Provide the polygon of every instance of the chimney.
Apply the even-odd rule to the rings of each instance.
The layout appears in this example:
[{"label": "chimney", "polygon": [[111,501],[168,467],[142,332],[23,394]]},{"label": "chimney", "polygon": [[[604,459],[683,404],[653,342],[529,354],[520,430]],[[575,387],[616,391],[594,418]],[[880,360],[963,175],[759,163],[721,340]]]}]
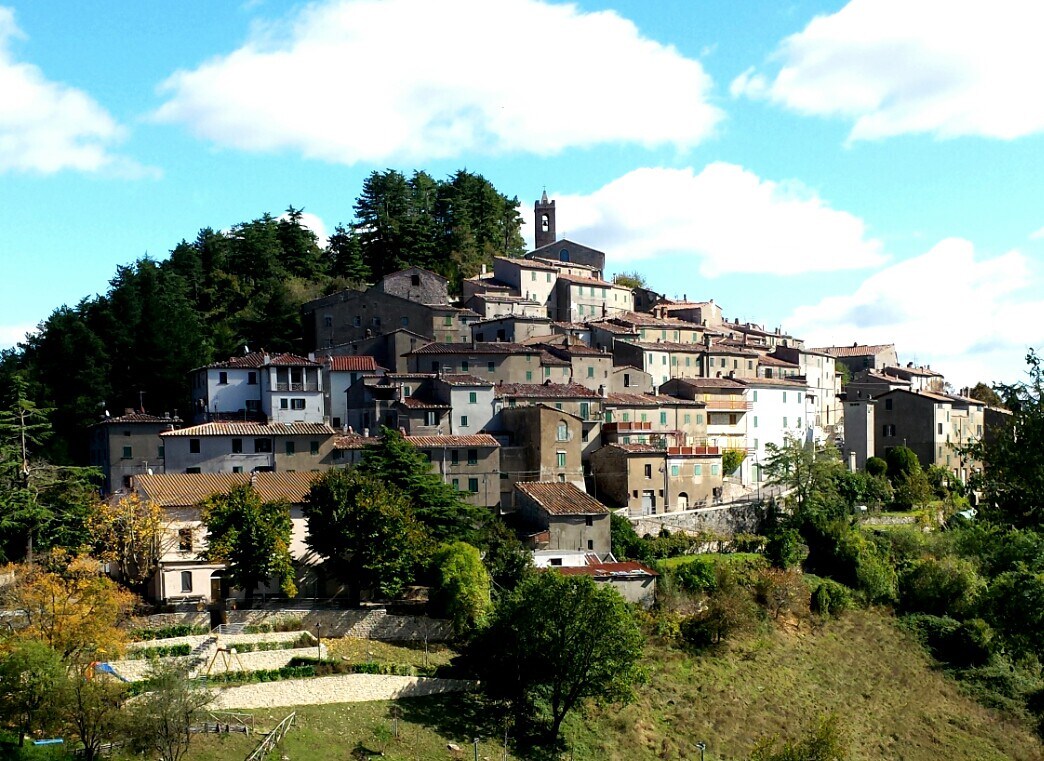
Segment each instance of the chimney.
[{"label": "chimney", "polygon": [[251,471],[249,482],[251,487],[256,486],[257,480],[257,471]]},{"label": "chimney", "polygon": [[368,428],[364,428],[363,431],[363,437],[365,438],[369,438],[370,436],[370,429]]},{"label": "chimney", "polygon": [[605,385],[601,384],[598,389],[599,396],[603,398],[607,398],[607,390]]},{"label": "chimney", "polygon": [[124,410],[124,415],[130,415],[134,413],[135,411],[134,409],[129,407],[125,407]]},{"label": "chimney", "polygon": [[404,437],[408,435],[406,430],[405,427],[400,427],[399,430],[400,434]]}]

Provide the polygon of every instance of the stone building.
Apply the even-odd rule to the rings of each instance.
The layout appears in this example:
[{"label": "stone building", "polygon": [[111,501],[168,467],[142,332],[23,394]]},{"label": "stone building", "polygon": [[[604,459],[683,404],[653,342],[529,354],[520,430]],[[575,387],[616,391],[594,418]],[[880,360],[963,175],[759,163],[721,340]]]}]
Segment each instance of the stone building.
[{"label": "stone building", "polygon": [[468,501],[475,505],[500,510],[500,444],[493,436],[486,434],[468,435],[406,435],[405,440],[424,453],[432,464],[432,470],[440,475],[444,481],[463,493]]},{"label": "stone building", "polygon": [[629,515],[636,516],[667,513],[685,510],[712,504],[722,485],[721,450],[715,446],[702,445],[696,446],[666,447],[650,444],[621,444],[607,444],[591,456],[591,468],[594,484],[593,493],[612,507],[627,508]]},{"label": "stone building", "polygon": [[587,443],[584,439],[584,422],[574,415],[545,404],[528,404],[524,406],[505,407],[501,409],[490,425],[490,431],[501,443],[501,507],[504,512],[514,512],[514,484],[527,481],[555,481],[584,487],[583,451]]},{"label": "stone building", "polygon": [[611,552],[610,529],[610,512],[604,505],[573,484],[553,481],[515,483],[515,499],[518,511],[534,531],[536,547],[543,550],[581,550],[595,553],[603,558]]},{"label": "stone building", "polygon": [[165,465],[165,452],[161,434],[181,425],[180,418],[162,417],[128,409],[119,417],[105,417],[90,428],[89,464],[101,470],[103,477],[102,493],[107,494],[130,489],[132,477],[153,471],[163,473]]},{"label": "stone building", "polygon": [[198,474],[272,472],[317,472],[333,466],[333,447],[336,431],[324,423],[269,423],[220,421],[167,431],[159,435],[164,447],[166,473]]}]

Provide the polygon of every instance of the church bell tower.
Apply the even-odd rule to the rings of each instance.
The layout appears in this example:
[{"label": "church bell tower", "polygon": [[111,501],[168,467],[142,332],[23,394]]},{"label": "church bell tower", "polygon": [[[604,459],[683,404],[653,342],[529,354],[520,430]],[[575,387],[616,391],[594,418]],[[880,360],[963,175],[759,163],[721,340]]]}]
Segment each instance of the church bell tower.
[{"label": "church bell tower", "polygon": [[535,217],[535,234],[534,238],[535,248],[540,248],[556,241],[555,222],[555,200],[549,201],[545,189],[540,200],[534,203]]}]

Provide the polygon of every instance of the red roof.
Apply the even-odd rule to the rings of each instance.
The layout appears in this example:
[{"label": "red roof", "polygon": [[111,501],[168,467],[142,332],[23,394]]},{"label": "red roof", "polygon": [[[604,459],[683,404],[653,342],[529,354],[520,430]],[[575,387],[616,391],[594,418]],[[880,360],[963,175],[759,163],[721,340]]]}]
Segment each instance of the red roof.
[{"label": "red roof", "polygon": [[448,447],[499,447],[500,443],[493,436],[486,434],[477,434],[473,435],[409,435],[404,437],[406,441],[421,449]]},{"label": "red roof", "polygon": [[131,412],[117,417],[106,417],[99,421],[98,424],[132,424],[137,423],[166,424],[173,425],[181,420],[168,417],[162,417],[140,412]]},{"label": "red roof", "polygon": [[385,369],[377,364],[374,356],[364,355],[343,355],[341,356],[332,356],[326,358],[331,366],[331,370],[337,372],[375,372]]},{"label": "red roof", "polygon": [[645,576],[658,577],[658,573],[649,567],[637,562],[622,562],[590,564],[583,566],[556,566],[551,569],[565,575],[584,575],[593,577],[597,579],[610,579],[614,577],[624,577]]},{"label": "red roof", "polygon": [[319,367],[319,364],[306,358],[289,353],[271,354],[261,351],[257,351],[240,356],[207,365],[205,369],[235,369],[239,368],[246,369],[252,369],[267,366],[286,366]]},{"label": "red roof", "polygon": [[515,488],[532,499],[550,515],[576,515],[609,514],[608,508],[597,500],[571,483],[546,482],[521,482],[515,484]]},{"label": "red roof", "polygon": [[561,384],[546,382],[542,384],[508,383],[501,383],[495,386],[495,396],[499,398],[508,397],[541,398],[600,398],[599,393],[577,383]]},{"label": "red roof", "polygon": [[328,425],[321,423],[306,423],[302,422],[288,423],[271,422],[264,423],[222,421],[220,422],[211,422],[161,433],[161,437],[241,436],[265,437],[270,436],[328,436],[335,435],[336,431]]}]

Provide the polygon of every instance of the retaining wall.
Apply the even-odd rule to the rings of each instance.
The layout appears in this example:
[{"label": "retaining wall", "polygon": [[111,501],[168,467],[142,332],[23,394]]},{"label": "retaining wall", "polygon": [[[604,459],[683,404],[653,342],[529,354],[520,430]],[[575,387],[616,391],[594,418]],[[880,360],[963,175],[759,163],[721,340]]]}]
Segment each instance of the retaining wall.
[{"label": "retaining wall", "polygon": [[638,520],[634,527],[639,536],[650,534],[654,536],[664,527],[670,530],[682,530],[695,533],[704,532],[730,537],[738,533],[756,533],[765,515],[765,508],[754,503],[718,506],[652,516],[646,516]]},{"label": "retaining wall", "polygon": [[218,709],[244,709],[387,700],[464,691],[474,688],[474,683],[462,680],[385,675],[353,674],[253,684],[216,690],[213,708]]}]

